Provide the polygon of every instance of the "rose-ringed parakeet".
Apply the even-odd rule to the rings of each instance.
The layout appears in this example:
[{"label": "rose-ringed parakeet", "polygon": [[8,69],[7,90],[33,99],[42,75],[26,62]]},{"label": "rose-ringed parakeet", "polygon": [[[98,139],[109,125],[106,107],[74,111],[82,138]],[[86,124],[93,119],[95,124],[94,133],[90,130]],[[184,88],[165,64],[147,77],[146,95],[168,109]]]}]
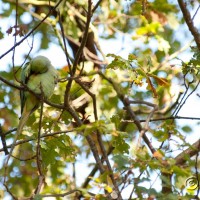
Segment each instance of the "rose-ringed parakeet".
[{"label": "rose-ringed parakeet", "polygon": [[[44,99],[49,99],[53,93],[58,77],[56,69],[51,65],[51,63],[48,58],[47,58],[43,56],[37,56],[29,62],[25,64],[26,65],[22,68],[21,77],[21,81],[22,85],[26,85],[30,90],[39,95],[43,95]],[[22,90],[21,92],[20,90],[21,108],[21,116],[20,120],[14,140],[13,144],[12,144],[10,152],[7,159],[6,164],[7,166],[10,156],[11,156],[16,143],[17,139],[30,115],[40,106],[40,100],[34,94],[29,91],[26,91]]]}]

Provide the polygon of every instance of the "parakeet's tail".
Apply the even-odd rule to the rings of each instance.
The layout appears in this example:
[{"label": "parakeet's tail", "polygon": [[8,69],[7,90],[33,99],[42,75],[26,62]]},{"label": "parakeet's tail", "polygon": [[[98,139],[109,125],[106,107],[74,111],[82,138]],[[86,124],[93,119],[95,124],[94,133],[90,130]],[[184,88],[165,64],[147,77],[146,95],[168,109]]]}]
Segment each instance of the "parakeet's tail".
[{"label": "parakeet's tail", "polygon": [[20,119],[16,134],[14,138],[14,140],[11,146],[11,148],[7,158],[4,166],[7,166],[10,158],[14,149],[14,148],[16,144],[16,140],[17,142],[18,137],[22,131],[24,126],[26,123],[29,117],[32,112],[30,112],[32,111],[28,112],[25,110],[24,110]]}]

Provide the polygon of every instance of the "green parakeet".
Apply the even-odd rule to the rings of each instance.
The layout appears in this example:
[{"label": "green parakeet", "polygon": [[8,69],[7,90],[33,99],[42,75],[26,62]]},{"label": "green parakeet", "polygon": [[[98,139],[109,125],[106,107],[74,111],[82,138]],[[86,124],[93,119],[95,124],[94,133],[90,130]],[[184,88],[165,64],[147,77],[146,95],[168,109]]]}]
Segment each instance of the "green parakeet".
[{"label": "green parakeet", "polygon": [[[56,70],[51,64],[51,63],[48,58],[47,58],[43,56],[37,56],[29,62],[25,64],[24,68],[22,69],[21,76],[21,81],[22,85],[26,85],[29,89],[35,93],[41,95],[39,94],[44,95],[44,99],[49,99],[53,93],[56,84],[58,79],[58,75]],[[8,162],[16,143],[18,135],[21,133],[24,126],[29,117],[40,105],[40,100],[32,93],[31,92],[22,90],[21,92],[20,90],[21,108],[21,116],[14,141],[11,147],[10,153],[9,153],[6,164],[8,164]]]}]

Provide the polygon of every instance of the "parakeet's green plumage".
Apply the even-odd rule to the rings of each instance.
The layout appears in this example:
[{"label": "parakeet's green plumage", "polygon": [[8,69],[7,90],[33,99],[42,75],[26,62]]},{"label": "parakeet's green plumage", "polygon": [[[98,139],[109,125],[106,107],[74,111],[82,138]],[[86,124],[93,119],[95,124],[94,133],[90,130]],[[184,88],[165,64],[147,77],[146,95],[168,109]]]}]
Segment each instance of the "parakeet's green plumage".
[{"label": "parakeet's green plumage", "polygon": [[[49,60],[49,59],[43,56],[37,56],[37,57],[33,59],[28,63],[26,63],[21,73],[21,81],[22,85],[26,85],[29,89],[35,93],[41,95],[39,94],[44,95],[44,99],[49,99],[53,93],[58,77],[57,72]],[[6,164],[8,164],[8,162],[14,148],[18,136],[21,132],[23,128],[31,113],[35,111],[40,105],[40,101],[35,95],[28,91],[20,91],[21,107],[21,116],[16,135],[7,160]]]},{"label": "parakeet's green plumage", "polygon": [[[46,99],[50,98],[53,93],[57,79],[57,72],[50,62],[49,59],[43,56],[38,56],[28,63],[27,63],[23,69],[21,74],[21,78],[22,84],[25,84],[32,91],[37,94],[43,94],[45,99]],[[36,109],[37,109],[39,105],[39,101],[34,94],[29,93],[31,92],[25,91],[21,91],[20,95],[21,99],[21,111],[23,114],[23,110],[26,109],[26,112],[31,112],[31,113]]]}]

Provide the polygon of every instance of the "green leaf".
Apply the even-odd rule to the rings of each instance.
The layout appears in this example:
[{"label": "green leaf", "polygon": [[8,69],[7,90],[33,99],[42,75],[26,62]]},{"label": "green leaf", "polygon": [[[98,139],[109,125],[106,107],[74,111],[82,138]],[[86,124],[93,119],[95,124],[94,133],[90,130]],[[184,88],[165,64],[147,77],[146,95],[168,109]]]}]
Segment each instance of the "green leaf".
[{"label": "green leaf", "polygon": [[155,34],[159,31],[161,27],[160,23],[156,22],[153,22],[149,24],[145,24],[147,25],[136,29],[136,34],[139,35],[154,34]]},{"label": "green leaf", "polygon": [[54,143],[50,141],[51,142],[42,142],[45,143],[41,145],[42,148],[41,149],[42,157],[44,168],[46,168],[50,165],[52,165],[56,163],[56,159],[54,158],[59,157],[58,151],[57,153],[56,151],[56,147]]},{"label": "green leaf", "polygon": [[56,160],[56,158],[61,158],[61,157],[69,162],[74,161],[74,159],[76,155],[75,151],[75,147],[72,145],[70,137],[66,135],[61,135],[58,137],[50,138],[47,140],[41,141],[42,153],[42,157],[45,165],[47,168],[47,166],[55,164]]},{"label": "green leaf", "polygon": [[2,32],[1,31],[1,27],[0,30],[0,39],[4,38],[4,36]]},{"label": "green leaf", "polygon": [[183,126],[182,129],[184,132],[188,133],[192,132],[192,128],[190,126],[186,125],[187,126]]},{"label": "green leaf", "polygon": [[128,60],[132,62],[133,61],[137,59],[136,55],[132,54],[129,54],[128,56]]},{"label": "green leaf", "polygon": [[118,137],[117,135],[114,139],[113,143],[112,143],[115,148],[114,150],[117,154],[117,152],[123,154],[123,153],[127,153],[128,155],[130,147],[129,144],[126,143],[124,139],[125,138],[120,135]]},{"label": "green leaf", "polygon": [[112,121],[115,125],[116,129],[118,129],[120,122],[121,119],[120,119],[119,115],[114,115],[109,119],[111,119],[111,123]]},{"label": "green leaf", "polygon": [[176,166],[172,166],[172,169],[174,173],[180,176],[189,176],[190,174],[187,169],[185,169],[181,167],[174,165]]},{"label": "green leaf", "polygon": [[107,69],[120,69],[124,70],[125,69],[129,69],[131,68],[130,63],[130,62],[124,59],[120,56],[118,56],[114,54],[107,54],[107,57],[113,57],[114,59],[111,63],[107,65]]},{"label": "green leaf", "polygon": [[92,133],[97,130],[101,133],[104,133],[107,129],[106,130],[106,125],[104,121],[105,120],[98,120],[98,121],[91,123],[87,125],[83,125],[80,127],[76,129],[79,130],[84,130],[84,135],[87,136],[87,135]]},{"label": "green leaf", "polygon": [[157,130],[159,131],[154,131],[153,134],[158,140],[158,141],[162,142],[167,140],[169,137],[169,135],[167,131],[163,130]]},{"label": "green leaf", "polygon": [[34,196],[34,200],[42,200],[43,197],[41,195],[37,194]]},{"label": "green leaf", "polygon": [[117,168],[120,169],[124,169],[128,167],[130,163],[129,162],[130,158],[129,160],[129,157],[123,154],[118,154],[114,155],[113,159],[117,165]]}]

